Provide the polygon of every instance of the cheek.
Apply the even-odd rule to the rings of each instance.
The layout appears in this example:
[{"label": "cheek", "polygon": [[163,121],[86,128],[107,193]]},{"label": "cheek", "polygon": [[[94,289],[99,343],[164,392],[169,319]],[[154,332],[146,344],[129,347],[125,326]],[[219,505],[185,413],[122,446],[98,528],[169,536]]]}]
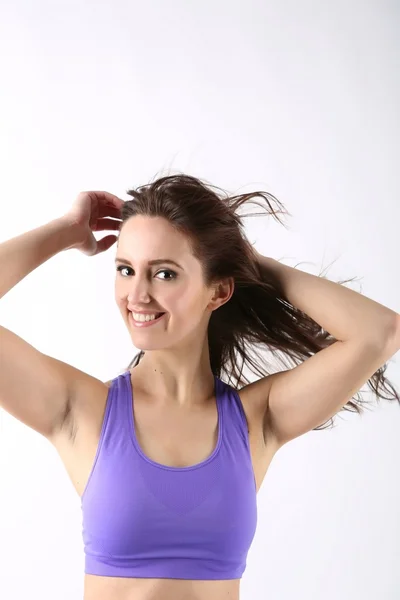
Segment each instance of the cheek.
[{"label": "cheek", "polygon": [[176,302],[178,316],[187,323],[190,329],[197,326],[202,320],[204,318],[205,308],[207,301],[202,290],[199,289],[197,293],[193,293],[193,290],[188,294],[180,296]]},{"label": "cheek", "polygon": [[170,306],[178,308],[183,311],[187,311],[190,310],[196,312],[202,304],[202,295],[201,290],[199,290],[194,286],[186,287],[174,290],[169,297],[168,301]]},{"label": "cheek", "polygon": [[202,306],[202,298],[199,290],[197,294],[195,290],[182,289],[174,290],[168,294],[168,298],[164,298],[164,303],[160,297],[160,305],[164,306],[165,310],[169,312],[174,318],[175,322],[181,322],[191,326],[201,318]]}]

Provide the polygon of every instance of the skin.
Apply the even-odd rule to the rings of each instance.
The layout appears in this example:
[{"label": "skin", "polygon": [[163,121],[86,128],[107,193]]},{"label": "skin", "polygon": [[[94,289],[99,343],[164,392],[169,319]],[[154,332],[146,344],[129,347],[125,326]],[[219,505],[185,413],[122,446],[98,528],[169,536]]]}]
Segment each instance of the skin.
[{"label": "skin", "polygon": [[[214,387],[214,377],[211,369],[207,336],[207,329],[211,314],[230,299],[234,290],[233,277],[207,287],[204,281],[201,264],[193,255],[187,237],[173,228],[165,218],[137,215],[127,220],[121,228],[115,258],[122,257],[130,262],[116,262],[115,299],[135,347],[147,352],[135,369],[135,374],[144,392],[157,399],[158,405],[185,409],[204,402],[213,395]],[[137,328],[131,321],[127,306],[139,310],[153,310],[167,313],[160,322],[148,328]],[[169,258],[181,264],[181,269],[167,262],[149,266],[148,261],[161,258]]]}]

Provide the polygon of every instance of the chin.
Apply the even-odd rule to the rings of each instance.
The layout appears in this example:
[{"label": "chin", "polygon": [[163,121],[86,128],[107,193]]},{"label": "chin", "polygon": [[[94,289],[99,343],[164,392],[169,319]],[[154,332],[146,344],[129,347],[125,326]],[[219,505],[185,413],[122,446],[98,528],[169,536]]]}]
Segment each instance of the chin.
[{"label": "chin", "polygon": [[138,343],[133,340],[134,344],[135,348],[136,348],[141,351],[158,351],[166,349],[166,347],[161,347],[155,343]]}]

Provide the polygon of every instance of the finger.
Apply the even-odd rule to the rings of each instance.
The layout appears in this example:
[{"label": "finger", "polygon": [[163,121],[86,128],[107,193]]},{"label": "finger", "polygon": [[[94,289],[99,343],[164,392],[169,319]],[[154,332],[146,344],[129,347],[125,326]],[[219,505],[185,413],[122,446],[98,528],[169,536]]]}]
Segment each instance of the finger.
[{"label": "finger", "polygon": [[97,254],[105,251],[109,249],[118,239],[118,237],[113,235],[110,235],[103,238],[97,242]]},{"label": "finger", "polygon": [[89,194],[94,194],[99,200],[104,202],[119,209],[121,209],[124,204],[124,201],[115,195],[106,191],[93,191],[89,192],[85,192]]},{"label": "finger", "polygon": [[96,223],[94,228],[91,228],[96,231],[111,230],[119,230],[122,223],[122,221],[115,220],[106,218],[99,218]]},{"label": "finger", "polygon": [[100,203],[99,206],[99,212],[98,216],[99,218],[104,217],[113,217],[119,219],[121,219],[121,209],[111,206],[108,204]]},{"label": "finger", "polygon": [[108,204],[109,203],[112,206],[116,207],[117,209],[121,209],[125,202],[121,199],[115,195],[108,192],[104,192],[104,198]]}]

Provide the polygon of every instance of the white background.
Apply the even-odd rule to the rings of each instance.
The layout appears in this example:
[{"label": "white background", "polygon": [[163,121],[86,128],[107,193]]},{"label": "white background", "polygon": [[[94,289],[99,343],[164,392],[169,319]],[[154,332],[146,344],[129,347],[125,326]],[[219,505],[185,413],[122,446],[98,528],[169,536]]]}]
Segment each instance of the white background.
[{"label": "white background", "polygon": [[[398,232],[399,222],[399,51],[400,4],[394,0],[320,2],[285,0],[139,2],[126,0],[4,1],[0,2],[0,96],[1,242],[45,223],[65,213],[80,190],[109,190],[126,200],[125,190],[146,183],[169,170],[190,173],[237,194],[259,189],[273,193],[291,213],[287,230],[268,217],[246,218],[246,233],[260,252],[317,274],[329,267],[327,278],[337,280],[359,277],[350,287],[399,312],[400,304]],[[400,408],[385,401],[362,416],[342,413],[333,430],[307,433],[286,446],[275,456],[258,497],[259,523],[241,586],[242,600],[394,600],[400,598],[400,490],[398,482],[400,447]],[[5,412],[0,410],[0,597],[9,600],[69,600],[82,598],[84,561],[79,499],[54,448],[45,439]],[[24,279],[0,301],[1,323],[42,351],[106,381],[119,374],[136,353],[113,298],[115,245],[106,253],[90,258],[73,250],[60,253]],[[390,363],[386,375],[400,389],[399,353]]]}]

